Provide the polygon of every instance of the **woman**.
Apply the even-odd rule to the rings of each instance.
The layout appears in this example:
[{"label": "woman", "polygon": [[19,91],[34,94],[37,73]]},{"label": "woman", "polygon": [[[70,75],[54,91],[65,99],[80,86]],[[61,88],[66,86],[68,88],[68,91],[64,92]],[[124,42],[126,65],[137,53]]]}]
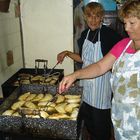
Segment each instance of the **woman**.
[{"label": "woman", "polygon": [[64,78],[61,82],[59,87],[59,91],[60,93],[68,89],[71,85],[76,79],[93,78],[100,76],[112,69],[111,84],[114,95],[113,101],[112,104],[112,118],[114,127],[115,135],[116,140],[136,140],[140,139],[140,50],[140,31],[139,33],[140,27],[140,1],[136,0],[131,0],[133,1],[127,1],[122,7],[119,12],[119,14],[124,23],[125,29],[127,32],[130,38],[126,38],[116,44],[108,54],[102,59],[96,63],[86,67],[86,68],[79,70],[68,76],[64,77]]},{"label": "woman", "polygon": [[[87,129],[90,135],[91,139],[102,140],[109,140],[111,135],[111,118],[110,114],[111,102],[111,88],[109,80],[110,78],[111,72],[109,72],[97,78],[93,79],[87,79],[80,82],[83,86],[83,98],[82,96],[83,101],[81,106],[80,108],[78,120],[78,129],[82,123],[84,121],[84,125]],[[102,25],[102,23],[104,15],[104,11],[103,7],[100,3],[94,2],[90,2],[92,3],[87,4],[84,10],[84,13],[87,24],[89,28],[84,31],[83,32],[80,39],[79,40],[80,54],[76,54],[72,52],[67,51],[61,52],[63,53],[58,54],[58,62],[62,62],[65,56],[67,56],[78,62],[82,62],[82,67],[86,67],[86,66],[96,62],[101,59],[106,54],[107,54],[114,44],[116,44],[121,38],[115,31],[104,25]]]}]

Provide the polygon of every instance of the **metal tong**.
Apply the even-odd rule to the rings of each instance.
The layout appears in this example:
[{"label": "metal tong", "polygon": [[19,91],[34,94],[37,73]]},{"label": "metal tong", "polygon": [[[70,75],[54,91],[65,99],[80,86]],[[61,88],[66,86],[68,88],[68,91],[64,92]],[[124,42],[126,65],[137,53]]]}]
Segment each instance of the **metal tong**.
[{"label": "metal tong", "polygon": [[49,69],[51,70],[47,73],[45,77],[47,77],[52,73],[55,68],[60,62],[57,62],[52,69]]},{"label": "metal tong", "polygon": [[[50,102],[55,102],[57,99],[57,94],[58,96],[57,90],[57,86],[54,92],[56,93],[53,95],[53,98],[47,102],[47,106]],[[43,92],[44,94],[48,92],[48,86],[44,86],[43,88]]]}]

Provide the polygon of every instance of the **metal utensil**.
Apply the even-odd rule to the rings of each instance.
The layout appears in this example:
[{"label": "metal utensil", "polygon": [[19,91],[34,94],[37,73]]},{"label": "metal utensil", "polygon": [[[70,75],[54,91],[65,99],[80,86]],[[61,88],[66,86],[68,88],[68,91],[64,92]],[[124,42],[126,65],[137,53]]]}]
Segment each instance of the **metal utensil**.
[{"label": "metal utensil", "polygon": [[55,68],[59,63],[58,61],[51,70],[50,68],[50,71],[44,76],[47,77],[52,73]]},{"label": "metal utensil", "polygon": [[[51,102],[53,102],[54,103],[57,99],[58,96],[57,87],[53,87],[56,89],[52,92],[54,92],[53,97],[53,98],[48,101],[47,105]],[[47,88],[47,90],[48,90],[48,89]]]},{"label": "metal utensil", "polygon": [[42,63],[43,63],[44,74],[46,74],[47,67],[48,61],[49,60],[40,59],[36,59],[35,62],[35,73],[37,76],[39,68],[40,67],[39,64]]}]

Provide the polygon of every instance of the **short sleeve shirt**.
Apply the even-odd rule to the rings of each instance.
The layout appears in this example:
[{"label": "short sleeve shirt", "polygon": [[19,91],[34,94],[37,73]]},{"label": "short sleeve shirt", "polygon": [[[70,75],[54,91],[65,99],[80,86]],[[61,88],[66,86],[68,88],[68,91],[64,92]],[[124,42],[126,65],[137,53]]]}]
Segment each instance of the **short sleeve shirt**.
[{"label": "short sleeve shirt", "polygon": [[[115,45],[114,46],[110,51],[110,53],[116,57],[116,59],[119,57],[129,42],[130,40],[130,38],[126,38],[120,41]],[[126,51],[126,53],[130,53],[131,54],[135,53],[135,50],[129,46]]]}]

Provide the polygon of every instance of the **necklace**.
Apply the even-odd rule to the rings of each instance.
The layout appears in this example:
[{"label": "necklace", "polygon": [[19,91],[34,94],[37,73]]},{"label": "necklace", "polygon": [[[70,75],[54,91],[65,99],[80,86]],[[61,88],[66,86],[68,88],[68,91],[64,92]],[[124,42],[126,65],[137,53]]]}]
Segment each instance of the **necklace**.
[{"label": "necklace", "polygon": [[100,29],[98,29],[95,33],[93,38],[92,41],[93,42],[96,36]]}]

